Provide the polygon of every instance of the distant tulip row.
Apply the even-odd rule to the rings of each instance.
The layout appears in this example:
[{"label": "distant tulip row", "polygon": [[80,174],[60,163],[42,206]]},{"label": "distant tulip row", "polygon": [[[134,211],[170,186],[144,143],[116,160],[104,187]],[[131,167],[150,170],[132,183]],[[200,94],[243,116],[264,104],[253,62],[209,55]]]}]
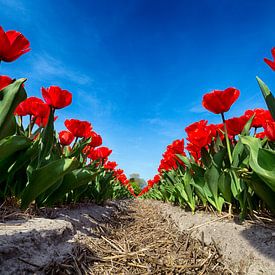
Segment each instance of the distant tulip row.
[{"label": "distant tulip row", "polygon": [[[0,192],[0,200],[13,196],[19,200],[23,208],[28,207],[30,203],[35,202],[38,206],[87,200],[91,200],[101,203],[107,199],[125,197],[136,194],[122,169],[116,169],[117,164],[107,160],[112,151],[106,147],[102,147],[102,137],[94,131],[90,122],[73,119],[67,119],[64,123],[67,129],[56,134],[54,127],[54,121],[58,118],[56,114],[57,110],[67,107],[72,103],[72,93],[57,86],[52,86],[40,89],[44,100],[36,97],[27,97],[24,85],[25,79],[14,80],[7,76],[0,76]],[[0,25],[0,61],[11,62],[30,50],[30,43],[22,34],[16,31],[4,31]]]},{"label": "distant tulip row", "polygon": [[[153,198],[177,203],[183,206],[187,206],[193,211],[200,205],[211,205],[220,212],[228,207],[230,213],[233,206],[236,211],[240,211],[241,217],[245,217],[248,211],[252,211],[263,205],[262,200],[268,208],[275,213],[275,100],[265,83],[256,77],[269,110],[260,109],[246,110],[242,116],[225,119],[225,113],[229,111],[232,105],[240,97],[240,91],[231,87],[224,90],[215,90],[203,96],[202,105],[210,112],[221,115],[222,124],[208,124],[208,120],[201,120],[190,125],[185,128],[188,143],[184,147],[184,140],[175,140],[172,144],[168,145],[158,168],[159,174],[155,176],[141,192],[139,196]],[[275,71],[275,61],[264,59],[271,68]],[[272,48],[272,54],[275,59],[275,48]],[[262,132],[256,132],[261,128]]]}]

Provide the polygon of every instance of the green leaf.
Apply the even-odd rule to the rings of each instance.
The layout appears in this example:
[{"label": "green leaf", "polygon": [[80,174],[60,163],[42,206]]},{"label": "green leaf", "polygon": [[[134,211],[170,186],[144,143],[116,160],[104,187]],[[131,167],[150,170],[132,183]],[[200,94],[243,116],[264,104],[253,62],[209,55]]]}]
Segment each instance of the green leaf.
[{"label": "green leaf", "polygon": [[205,180],[210,189],[211,193],[215,199],[216,200],[218,196],[218,185],[219,173],[215,166],[213,165],[208,169],[206,170],[205,175]]},{"label": "green leaf", "polygon": [[23,150],[31,146],[32,142],[26,137],[22,136],[11,136],[5,138],[0,141],[0,160],[7,158],[12,155],[18,151]]},{"label": "green leaf", "polygon": [[254,113],[246,123],[241,133],[242,137],[243,136],[249,135],[250,131],[251,125],[255,116],[255,115]]},{"label": "green leaf", "polygon": [[249,160],[249,164],[254,172],[274,191],[275,191],[275,151],[264,149],[261,148],[261,141],[258,139],[253,137],[247,136],[240,138],[242,143],[247,147],[250,153]]},{"label": "green leaf", "polygon": [[212,162],[212,159],[208,151],[203,147],[201,150],[201,159],[203,163],[205,166],[206,167],[210,167]]},{"label": "green leaf", "polygon": [[[205,189],[205,193],[209,202],[216,207],[216,209],[220,212],[221,212],[224,201],[223,197],[219,196],[218,191],[218,187],[219,173],[217,169],[213,164],[209,169],[206,170],[205,175],[204,177],[208,187],[211,194],[211,196],[208,195],[207,189]],[[211,197],[212,195],[212,199]]]},{"label": "green leaf", "polygon": [[69,173],[64,176],[62,183],[46,200],[45,202],[47,205],[51,205],[56,202],[58,202],[63,198],[65,197],[66,193],[70,192],[70,191],[87,184],[91,181],[94,180],[98,173],[99,172],[93,172],[89,170],[84,168],[80,168]]},{"label": "green leaf", "polygon": [[275,196],[275,192],[267,185],[254,173],[248,178],[244,178],[244,180],[252,189],[267,205],[274,214],[275,214],[275,199],[274,201]]},{"label": "green leaf", "polygon": [[275,99],[273,95],[266,84],[258,77],[256,77],[257,81],[259,85],[265,100],[268,108],[274,120],[275,120]]},{"label": "green leaf", "polygon": [[0,91],[0,115],[1,113],[0,120],[0,139],[9,135],[11,135],[15,133],[16,129],[16,125],[13,113],[20,102],[26,99],[27,95],[22,85],[22,84],[27,80],[23,78],[18,80],[17,80]]},{"label": "green leaf", "polygon": [[225,172],[223,172],[219,177],[218,181],[218,185],[219,189],[221,192],[226,201],[230,203],[232,198],[231,185],[231,178],[229,174]]},{"label": "green leaf", "polygon": [[67,155],[70,157],[79,157],[81,154],[86,145],[87,145],[91,142],[92,138],[87,138],[89,139],[83,140],[78,142],[74,149]]},{"label": "green leaf", "polygon": [[22,195],[21,207],[24,209],[28,207],[28,205],[40,195],[54,184],[60,179],[68,173],[72,171],[78,167],[79,163],[74,159],[58,159],[60,160],[53,161],[46,165],[38,169],[32,170],[28,177],[29,177],[29,182]]},{"label": "green leaf", "polygon": [[52,150],[53,145],[54,141],[54,112],[52,108],[51,108],[49,117],[48,122],[45,128],[42,133],[42,137],[41,137],[39,146],[40,146],[39,154],[38,159],[38,168],[42,165],[45,159],[45,158],[49,156]]},{"label": "green leaf", "polygon": [[219,171],[222,167],[222,163],[223,165],[224,158],[227,152],[227,149],[225,148],[223,148],[215,154],[213,156],[213,163]]},{"label": "green leaf", "polygon": [[176,155],[178,159],[182,161],[188,168],[191,168],[191,164],[188,158],[180,154],[178,154]]},{"label": "green leaf", "polygon": [[238,167],[241,162],[241,157],[244,151],[244,147],[243,143],[239,140],[235,146],[232,153],[232,166],[234,167]]}]

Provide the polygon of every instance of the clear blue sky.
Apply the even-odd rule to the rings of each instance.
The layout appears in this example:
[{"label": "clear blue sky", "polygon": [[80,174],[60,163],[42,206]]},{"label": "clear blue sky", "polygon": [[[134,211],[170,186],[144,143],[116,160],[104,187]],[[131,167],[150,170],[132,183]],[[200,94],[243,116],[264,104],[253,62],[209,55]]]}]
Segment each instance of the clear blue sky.
[{"label": "clear blue sky", "polygon": [[26,88],[29,95],[40,96],[40,86],[56,85],[73,92],[73,103],[70,107],[58,112],[57,129],[64,129],[63,122],[65,118],[76,118],[90,121],[96,131],[102,135],[105,145],[113,149],[112,159],[116,160],[128,175],[135,172],[146,178],[152,177],[156,172],[160,158],[166,146],[175,139],[184,137],[184,128],[192,122],[202,119],[207,119],[211,122],[219,122],[218,117],[207,112],[200,106],[203,94],[214,89],[224,89],[230,86],[240,89],[242,95],[227,116],[240,115],[247,108],[263,107],[264,103],[255,79],[257,74],[275,90],[275,75],[263,62],[263,57],[270,57],[270,50],[275,44],[275,1],[243,0],[200,0],[195,1],[155,0],[92,0],[88,1],[58,0],[36,1],[21,0],[0,0],[0,24],[5,30],[14,29],[20,31],[30,40],[32,51],[12,63],[1,63],[0,72],[15,78],[28,77]]}]

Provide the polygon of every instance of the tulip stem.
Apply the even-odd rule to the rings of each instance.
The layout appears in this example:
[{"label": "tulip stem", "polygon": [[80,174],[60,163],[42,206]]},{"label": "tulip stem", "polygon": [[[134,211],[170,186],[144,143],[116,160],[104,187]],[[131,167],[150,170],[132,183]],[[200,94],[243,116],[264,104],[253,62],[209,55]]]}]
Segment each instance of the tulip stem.
[{"label": "tulip stem", "polygon": [[254,127],[254,138],[256,136],[257,132],[257,127]]},{"label": "tulip stem", "polygon": [[231,166],[232,162],[232,155],[231,150],[230,143],[228,135],[228,133],[225,120],[224,113],[221,113],[222,119],[224,126],[225,135],[227,148],[229,158],[230,164]]},{"label": "tulip stem", "polygon": [[29,114],[29,119],[30,121],[28,129],[28,137],[30,138],[31,134],[32,126],[31,128],[32,122],[32,118],[31,120],[32,116],[30,115]]},{"label": "tulip stem", "polygon": [[73,150],[78,140],[78,137],[76,137],[72,147]]}]

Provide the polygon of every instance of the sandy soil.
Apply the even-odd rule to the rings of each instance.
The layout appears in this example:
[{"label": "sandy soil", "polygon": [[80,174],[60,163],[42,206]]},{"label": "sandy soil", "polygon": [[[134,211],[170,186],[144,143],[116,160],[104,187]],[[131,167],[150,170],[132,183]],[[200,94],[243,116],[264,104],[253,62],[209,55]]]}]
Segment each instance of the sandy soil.
[{"label": "sandy soil", "polygon": [[0,274],[33,274],[35,270],[37,275],[41,272],[36,271],[53,261],[60,261],[70,253],[71,253],[77,240],[84,236],[90,236],[97,237],[104,224],[108,223],[113,213],[117,212],[119,207],[123,207],[123,203],[118,204],[110,202],[104,207],[92,204],[86,205],[79,205],[77,208],[49,209],[41,211],[41,217],[9,220],[0,224]]},{"label": "sandy soil", "polygon": [[[213,240],[219,251],[224,256],[224,261],[233,274],[275,274],[275,228],[270,225],[264,226],[249,222],[239,224],[231,219],[223,218],[208,213],[198,212],[194,215],[178,207],[156,201],[139,201],[131,202],[109,202],[104,206],[90,205],[81,205],[76,208],[64,209],[43,210],[40,217],[10,220],[0,223],[0,274],[35,274],[40,274],[39,271],[52,262],[60,262],[72,252],[78,240],[84,238],[97,239],[108,231],[108,227],[111,223],[114,215],[127,211],[129,204],[141,209],[148,208],[156,209],[162,219],[174,223],[179,231],[198,239],[207,245]],[[130,211],[128,215],[132,215]]]},{"label": "sandy soil", "polygon": [[210,213],[201,212],[197,212],[193,215],[189,212],[185,211],[179,207],[157,201],[149,201],[146,203],[151,203],[153,207],[159,208],[162,214],[175,222],[179,229],[179,230],[192,232],[192,236],[196,237],[200,239],[204,239],[205,243],[210,243],[213,239],[224,256],[224,258],[230,269],[237,273],[238,272],[251,275],[254,274],[275,274],[275,220],[273,225],[265,226],[247,221],[241,224],[237,220],[223,218]]}]

